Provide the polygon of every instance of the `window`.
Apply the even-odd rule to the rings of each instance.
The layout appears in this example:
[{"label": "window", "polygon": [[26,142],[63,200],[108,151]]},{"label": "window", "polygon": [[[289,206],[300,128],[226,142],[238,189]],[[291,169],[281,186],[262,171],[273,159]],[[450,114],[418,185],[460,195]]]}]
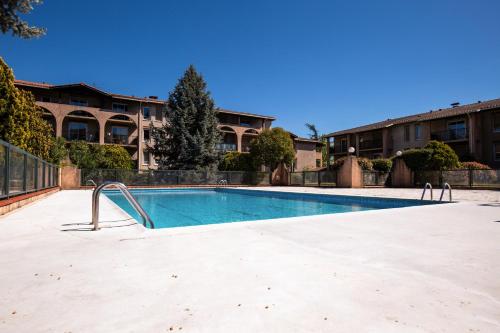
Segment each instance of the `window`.
[{"label": "window", "polygon": [[495,161],[500,161],[500,142],[496,142],[495,144],[494,142],[494,156],[493,156]]},{"label": "window", "polygon": [[75,98],[71,98],[70,103],[71,105],[82,106],[88,106],[88,104],[87,100]]},{"label": "window", "polygon": [[418,124],[416,124],[415,127],[415,140],[421,140],[422,138],[422,125]]},{"label": "window", "polygon": [[500,112],[497,112],[493,113],[493,128],[494,132],[500,132]]},{"label": "window", "polygon": [[252,125],[252,120],[250,118],[246,117],[242,117],[244,116],[240,117],[240,126],[249,127],[253,126]]},{"label": "window", "polygon": [[149,142],[150,140],[150,130],[148,129],[144,129],[143,136],[143,141],[145,142]]},{"label": "window", "polygon": [[316,166],[317,168],[321,167],[321,159],[316,159]]},{"label": "window", "polygon": [[112,110],[116,112],[127,112],[128,110],[128,105],[124,104],[117,103],[113,103],[112,106]]},{"label": "window", "polygon": [[150,107],[143,107],[143,118],[146,119],[150,119]]},{"label": "window", "polygon": [[143,151],[143,164],[145,165],[149,165],[150,163],[150,156],[148,151]]},{"label": "window", "polygon": [[340,141],[340,152],[347,152],[347,138],[342,138]]},{"label": "window", "polygon": [[406,142],[410,141],[410,127],[411,126],[407,125],[405,126],[404,127],[404,141]]},{"label": "window", "polygon": [[42,96],[41,101],[44,102],[51,102],[51,100],[50,96]]},{"label": "window", "polygon": [[127,127],[117,126],[112,126],[111,131],[112,143],[119,144],[127,144],[128,142],[128,129]]},{"label": "window", "polygon": [[87,135],[88,127],[86,123],[76,122],[70,122],[68,126],[68,140],[87,140]]},{"label": "window", "polygon": [[461,120],[457,121],[452,121],[448,122],[448,140],[453,140],[462,139],[466,138],[466,127],[465,122],[464,120]]}]

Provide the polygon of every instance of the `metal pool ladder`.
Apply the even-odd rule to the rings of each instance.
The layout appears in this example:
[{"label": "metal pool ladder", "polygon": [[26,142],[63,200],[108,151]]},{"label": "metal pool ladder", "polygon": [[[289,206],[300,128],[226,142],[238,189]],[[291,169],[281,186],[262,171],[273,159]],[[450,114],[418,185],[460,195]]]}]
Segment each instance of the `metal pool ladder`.
[{"label": "metal pool ladder", "polygon": [[447,182],[443,184],[443,186],[440,197],[439,201],[442,201],[444,194],[446,188],[448,188],[449,192],[449,200],[451,203],[452,199],[452,189],[450,185]]},{"label": "metal pool ladder", "polygon": [[431,184],[427,182],[424,187],[423,194],[422,192],[421,200],[423,200],[427,189],[428,187],[430,190],[430,197],[432,201],[433,199],[433,191],[432,186]]},{"label": "metal pool ladder", "polygon": [[141,216],[143,220],[143,225],[146,226],[148,222],[150,226],[154,229],[154,223],[142,207],[132,195],[128,189],[127,186],[122,183],[118,182],[106,182],[94,189],[92,196],[92,218],[93,230],[99,230],[98,221],[99,223],[99,196],[103,190],[109,187],[114,187],[118,188],[127,200],[132,206]]},{"label": "metal pool ladder", "polygon": [[221,179],[218,183],[219,185],[223,187],[227,187],[228,185],[228,181],[225,179]]}]

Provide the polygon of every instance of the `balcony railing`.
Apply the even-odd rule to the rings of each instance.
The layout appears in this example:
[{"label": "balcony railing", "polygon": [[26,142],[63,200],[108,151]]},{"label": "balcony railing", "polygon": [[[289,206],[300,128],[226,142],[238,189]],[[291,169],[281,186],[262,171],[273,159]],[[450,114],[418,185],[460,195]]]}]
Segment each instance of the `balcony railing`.
[{"label": "balcony railing", "polygon": [[121,135],[116,134],[112,134],[105,137],[105,143],[121,145],[136,145],[137,143],[137,136]]},{"label": "balcony railing", "polygon": [[459,129],[453,129],[442,131],[435,132],[431,133],[431,140],[445,141],[464,140],[468,139],[468,129],[466,128],[461,128]]},{"label": "balcony railing", "polygon": [[383,146],[383,143],[381,139],[367,140],[366,139],[364,140],[359,142],[359,148],[360,150],[371,149],[376,149],[380,148],[380,150]]},{"label": "balcony railing", "polygon": [[68,141],[84,141],[92,143],[98,143],[99,141],[99,137],[97,133],[90,133],[84,134],[81,133],[77,134],[70,134],[63,137]]},{"label": "balcony railing", "polygon": [[216,150],[224,152],[229,151],[237,151],[237,146],[236,144],[228,143],[218,143],[220,144],[216,144]]}]

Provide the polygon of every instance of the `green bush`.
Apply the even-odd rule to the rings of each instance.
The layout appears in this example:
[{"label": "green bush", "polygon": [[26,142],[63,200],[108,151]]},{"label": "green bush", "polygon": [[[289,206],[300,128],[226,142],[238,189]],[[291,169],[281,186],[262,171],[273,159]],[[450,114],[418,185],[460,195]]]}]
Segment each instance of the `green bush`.
[{"label": "green bush", "polygon": [[234,152],[227,152],[223,157],[219,164],[218,169],[222,171],[255,171],[256,169],[255,164],[250,154],[246,153],[242,153],[233,151]]},{"label": "green bush", "polygon": [[405,163],[410,169],[415,170],[427,170],[432,154],[432,149],[410,149],[403,152],[402,157]]},{"label": "green bush", "polygon": [[391,159],[385,159],[381,158],[379,159],[375,159],[371,161],[373,166],[373,169],[377,171],[383,172],[387,172],[386,173],[391,171],[392,165],[393,163]]},{"label": "green bush", "polygon": [[443,170],[454,169],[459,167],[459,160],[457,155],[451,147],[444,143],[438,141],[432,140],[423,148],[432,150],[432,152],[428,167],[431,170]]},{"label": "green bush", "polygon": [[333,163],[331,165],[331,169],[336,170],[340,169],[344,163],[346,159],[346,157],[340,157],[342,158],[335,159]]},{"label": "green bush", "polygon": [[69,155],[71,162],[81,169],[94,169],[98,168],[107,169],[132,169],[133,165],[133,162],[129,153],[123,147],[115,145],[108,145],[102,146],[89,144],[83,141],[76,141],[71,143],[69,150]]},{"label": "green bush", "polygon": [[361,168],[363,170],[368,171],[373,170],[373,166],[372,161],[367,158],[361,157],[359,158],[358,159],[358,164]]},{"label": "green bush", "polygon": [[479,170],[487,170],[491,168],[487,165],[477,162],[463,162],[461,163],[460,164],[460,169]]}]

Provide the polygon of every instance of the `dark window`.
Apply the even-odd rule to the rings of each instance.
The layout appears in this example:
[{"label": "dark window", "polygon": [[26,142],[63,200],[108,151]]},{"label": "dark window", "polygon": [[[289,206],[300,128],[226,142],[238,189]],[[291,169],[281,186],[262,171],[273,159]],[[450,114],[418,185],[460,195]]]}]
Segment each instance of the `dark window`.
[{"label": "dark window", "polygon": [[500,112],[497,112],[493,113],[493,130],[496,132],[500,132]]},{"label": "dark window", "polygon": [[42,96],[42,102],[51,102],[51,100],[50,96]]},{"label": "dark window", "polygon": [[500,161],[500,142],[496,142],[498,143],[494,143],[494,160],[496,161]]},{"label": "dark window", "polygon": [[74,122],[70,122],[68,126],[68,139],[71,140],[87,140],[87,124],[85,123]]},{"label": "dark window", "polygon": [[342,138],[340,141],[340,152],[347,152],[347,140],[346,138]]},{"label": "dark window", "polygon": [[144,107],[143,110],[143,118],[146,119],[150,119],[151,116],[150,111],[150,107]]},{"label": "dark window", "polygon": [[405,126],[404,127],[404,141],[406,142],[410,141],[410,127],[411,126],[407,125]]},{"label": "dark window", "polygon": [[112,110],[116,112],[127,112],[128,110],[128,106],[125,104],[113,103],[112,106]]},{"label": "dark window", "polygon": [[250,127],[252,126],[251,121],[251,119],[247,117],[240,117],[240,126]]},{"label": "dark window", "polygon": [[416,125],[415,126],[415,140],[421,140],[422,138],[422,125],[418,124]]},{"label": "dark window", "polygon": [[321,159],[316,159],[316,167],[321,167]]},{"label": "dark window", "polygon": [[75,98],[71,98],[70,103],[71,105],[82,106],[88,106],[88,104],[87,100]]},{"label": "dark window", "polygon": [[149,165],[150,161],[150,155],[148,151],[143,151],[143,164],[148,165]]},{"label": "dark window", "polygon": [[149,142],[150,138],[150,130],[148,129],[144,129],[143,138],[144,142]]}]

